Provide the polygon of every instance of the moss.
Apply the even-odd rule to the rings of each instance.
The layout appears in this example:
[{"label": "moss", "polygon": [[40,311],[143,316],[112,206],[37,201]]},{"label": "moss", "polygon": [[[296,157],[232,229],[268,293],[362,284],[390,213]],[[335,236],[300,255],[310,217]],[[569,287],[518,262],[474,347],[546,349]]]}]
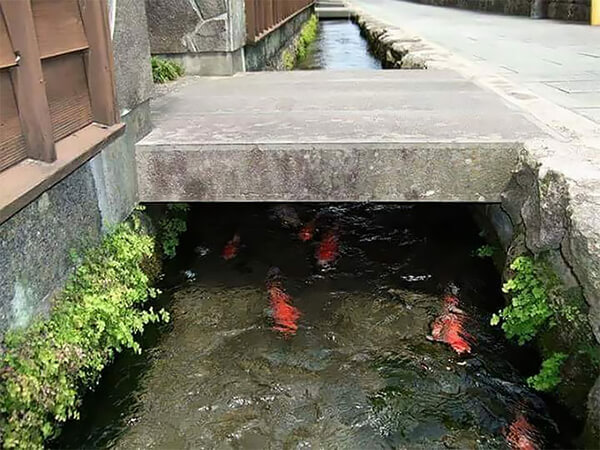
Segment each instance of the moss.
[{"label": "moss", "polygon": [[57,424],[77,416],[82,393],[96,383],[103,368],[111,361],[115,354],[127,348],[140,352],[136,337],[148,323],[168,319],[167,312],[141,308],[147,299],[156,296],[157,291],[150,286],[150,278],[142,270],[143,261],[151,257],[155,246],[154,239],[142,230],[138,219],[134,216],[132,221],[118,226],[104,238],[100,245],[89,250],[80,258],[81,263],[63,290],[56,298],[50,316],[36,321],[29,327],[7,333],[2,344],[4,351],[1,356],[0,385],[0,434],[4,448],[42,448],[45,440],[57,434]]},{"label": "moss", "polygon": [[306,56],[309,45],[316,39],[318,32],[318,19],[314,13],[303,26],[295,42],[293,51],[288,49],[285,50],[282,54],[282,62],[285,70],[292,70],[298,62],[303,60]]}]

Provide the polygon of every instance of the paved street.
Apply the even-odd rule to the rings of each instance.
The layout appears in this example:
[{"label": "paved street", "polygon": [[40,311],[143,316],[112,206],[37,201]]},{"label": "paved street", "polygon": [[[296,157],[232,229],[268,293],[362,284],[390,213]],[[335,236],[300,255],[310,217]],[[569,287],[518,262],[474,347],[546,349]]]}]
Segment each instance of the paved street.
[{"label": "paved street", "polygon": [[546,20],[533,20],[526,17],[520,17],[481,13],[452,8],[424,5],[398,0],[351,0],[354,4],[373,16],[397,26],[411,31],[467,59],[493,69],[499,74],[562,106],[600,123],[600,27]]}]

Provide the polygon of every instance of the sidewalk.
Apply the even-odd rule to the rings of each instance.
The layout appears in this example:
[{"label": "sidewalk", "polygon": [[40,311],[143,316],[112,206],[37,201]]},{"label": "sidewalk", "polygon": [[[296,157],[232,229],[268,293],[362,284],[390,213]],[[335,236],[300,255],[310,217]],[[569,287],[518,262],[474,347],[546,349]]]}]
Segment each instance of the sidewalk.
[{"label": "sidewalk", "polygon": [[425,39],[441,46],[464,58],[476,63],[554,103],[586,117],[600,124],[600,28],[587,25],[546,20],[533,20],[526,17],[507,16],[468,11],[454,8],[430,6],[398,0],[351,0],[353,4],[372,16],[391,24],[411,31]]}]

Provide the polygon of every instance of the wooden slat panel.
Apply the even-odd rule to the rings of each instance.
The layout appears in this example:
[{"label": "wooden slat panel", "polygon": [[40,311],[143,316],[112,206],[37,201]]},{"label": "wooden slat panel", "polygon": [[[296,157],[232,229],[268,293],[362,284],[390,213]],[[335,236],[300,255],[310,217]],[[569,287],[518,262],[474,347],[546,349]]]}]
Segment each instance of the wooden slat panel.
[{"label": "wooden slat panel", "polygon": [[8,67],[15,65],[15,54],[11,44],[7,29],[5,24],[4,17],[0,9],[0,69]]},{"label": "wooden slat panel", "polygon": [[73,53],[42,61],[42,66],[45,80],[53,131],[54,140],[57,141],[78,130],[92,122],[92,112],[82,53]]},{"label": "wooden slat panel", "polygon": [[105,0],[79,0],[80,9],[86,34],[90,48],[86,55],[85,63],[91,101],[93,120],[106,125],[111,125],[119,122],[119,115],[116,103],[116,94],[114,76],[114,68],[112,42],[110,31],[107,6]]},{"label": "wooden slat panel", "polygon": [[70,52],[85,49],[89,46],[84,32],[83,24],[79,8],[78,0],[32,0],[31,4],[41,58],[46,58],[59,55]]},{"label": "wooden slat panel", "polygon": [[33,16],[29,0],[0,0],[0,4],[13,48],[20,56],[19,64],[11,68],[10,72],[21,123],[21,128],[27,144],[28,157],[48,162],[54,161],[56,156],[52,132],[52,128],[46,93],[44,86],[39,51],[34,27]]},{"label": "wooden slat panel", "polygon": [[8,70],[0,70],[0,98],[2,103],[0,109],[0,171],[26,158],[27,156],[27,147],[22,132],[12,84]]}]

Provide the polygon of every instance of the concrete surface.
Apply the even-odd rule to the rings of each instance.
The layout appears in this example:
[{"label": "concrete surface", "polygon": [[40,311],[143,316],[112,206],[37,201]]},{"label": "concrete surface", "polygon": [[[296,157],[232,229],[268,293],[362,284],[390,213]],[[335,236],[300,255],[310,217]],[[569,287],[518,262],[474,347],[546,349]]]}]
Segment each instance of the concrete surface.
[{"label": "concrete surface", "polygon": [[231,78],[199,78],[153,102],[154,130],[136,146],[141,201],[161,201],[334,200],[400,200],[498,201],[515,165],[518,142],[544,134],[540,129],[496,97],[453,73],[441,71],[300,71],[239,74]]},{"label": "concrete surface", "polygon": [[532,20],[528,18],[478,13],[451,8],[437,7],[396,0],[352,0],[352,4],[374,17],[409,31],[458,55],[474,62],[484,70],[489,70],[559,105],[586,117],[600,124],[600,28],[580,24],[543,20]]},{"label": "concrete surface", "polygon": [[346,19],[351,18],[352,12],[349,8],[343,7],[316,7],[315,12],[317,16],[320,20],[335,19]]}]

